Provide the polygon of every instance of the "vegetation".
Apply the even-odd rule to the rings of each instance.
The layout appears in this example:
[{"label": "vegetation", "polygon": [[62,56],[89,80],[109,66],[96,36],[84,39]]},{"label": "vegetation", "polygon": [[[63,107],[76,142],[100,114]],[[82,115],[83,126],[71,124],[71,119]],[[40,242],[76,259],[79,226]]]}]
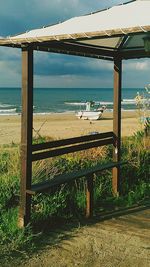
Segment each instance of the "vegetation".
[{"label": "vegetation", "polygon": [[[42,223],[42,230],[44,230],[44,222],[50,218],[52,222],[54,217],[67,219],[74,218],[80,220],[82,215],[84,215],[85,201],[85,189],[84,178],[70,184],[59,187],[57,191],[52,194],[48,195],[39,194],[33,198],[32,217],[32,224],[23,229],[18,229],[17,225],[17,221],[19,194],[19,182],[20,172],[19,147],[13,145],[9,147],[2,147],[0,151],[0,238],[0,261],[15,253],[18,255],[25,255],[29,248],[31,253],[36,248],[39,235],[41,221]],[[122,159],[129,162],[127,166],[122,167],[122,193],[120,197],[113,198],[111,186],[111,171],[105,171],[94,177],[95,189],[94,195],[95,207],[95,213],[110,209],[114,209],[119,206],[128,207],[146,200],[150,194],[150,186],[148,181],[149,171],[149,162],[150,152],[145,147],[145,140],[142,132],[138,132],[132,137],[124,138],[122,144]],[[110,160],[112,153],[112,146],[108,147],[103,147],[67,155],[53,159],[48,159],[33,164],[33,182],[42,181],[45,177],[50,178],[56,174],[65,172],[94,165],[98,161],[102,162]]]}]

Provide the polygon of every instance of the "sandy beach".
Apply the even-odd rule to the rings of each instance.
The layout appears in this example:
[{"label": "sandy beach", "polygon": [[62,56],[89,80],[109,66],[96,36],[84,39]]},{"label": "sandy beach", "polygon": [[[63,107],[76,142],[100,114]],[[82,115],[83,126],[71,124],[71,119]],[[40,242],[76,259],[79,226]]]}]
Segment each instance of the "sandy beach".
[{"label": "sandy beach", "polygon": [[[103,118],[97,121],[80,120],[76,118],[74,114],[58,114],[38,115],[34,115],[34,125],[33,136],[37,136],[37,131],[41,135],[51,137],[54,139],[66,138],[89,134],[88,133],[92,132],[101,132],[112,131],[113,120],[112,119],[113,114],[105,112]],[[20,143],[21,129],[21,115],[15,115],[13,116],[0,116],[0,144]],[[140,130],[140,125],[138,121],[138,117],[136,112],[122,112],[122,136],[129,136],[135,133],[139,128]]]}]

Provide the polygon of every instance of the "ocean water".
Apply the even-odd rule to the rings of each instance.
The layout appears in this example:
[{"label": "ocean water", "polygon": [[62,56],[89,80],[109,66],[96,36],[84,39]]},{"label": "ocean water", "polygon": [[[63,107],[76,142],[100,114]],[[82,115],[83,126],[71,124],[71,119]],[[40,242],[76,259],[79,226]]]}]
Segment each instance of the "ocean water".
[{"label": "ocean water", "polygon": [[[52,88],[34,88],[34,113],[46,114],[47,113],[56,113],[73,112],[77,111],[81,109],[85,109],[85,103],[88,101],[95,101],[95,104],[106,105],[108,111],[113,111],[113,89],[111,88]],[[21,88],[0,88],[0,115],[12,115],[21,113]],[[145,89],[127,88],[122,88],[122,110],[135,110],[136,108],[135,98],[138,92],[143,95]]]}]

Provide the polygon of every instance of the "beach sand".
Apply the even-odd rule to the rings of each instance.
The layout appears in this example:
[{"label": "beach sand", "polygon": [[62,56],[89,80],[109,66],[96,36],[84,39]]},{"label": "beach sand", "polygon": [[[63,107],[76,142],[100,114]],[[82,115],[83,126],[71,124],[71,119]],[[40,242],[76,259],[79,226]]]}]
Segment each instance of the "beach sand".
[{"label": "beach sand", "polygon": [[[83,135],[89,134],[91,132],[103,132],[112,131],[113,127],[113,114],[111,113],[105,112],[100,120],[91,122],[87,120],[80,120],[76,118],[74,114],[58,114],[38,115],[34,115],[33,136],[38,136],[37,131],[41,135],[51,137],[54,139],[61,139]],[[5,144],[20,143],[21,131],[21,115],[15,115],[13,116],[0,116],[0,145]],[[122,112],[122,136],[129,136],[133,134],[140,129],[140,125],[138,119],[137,112],[129,112],[125,111],[127,112]]]}]

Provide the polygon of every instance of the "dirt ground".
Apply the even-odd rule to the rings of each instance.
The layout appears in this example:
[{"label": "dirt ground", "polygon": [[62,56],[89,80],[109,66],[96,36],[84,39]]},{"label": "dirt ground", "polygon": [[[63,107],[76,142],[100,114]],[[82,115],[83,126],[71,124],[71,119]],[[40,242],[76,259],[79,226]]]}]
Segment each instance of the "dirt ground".
[{"label": "dirt ground", "polygon": [[68,230],[68,227],[53,232],[49,231],[43,242],[43,248],[21,265],[19,266],[30,267],[71,267],[75,266],[86,267],[149,267],[150,265],[150,210],[143,208],[133,211],[130,214],[117,216],[114,214],[112,219],[101,215],[101,217],[95,221],[91,221],[88,225],[83,226],[79,225],[76,229]]}]

